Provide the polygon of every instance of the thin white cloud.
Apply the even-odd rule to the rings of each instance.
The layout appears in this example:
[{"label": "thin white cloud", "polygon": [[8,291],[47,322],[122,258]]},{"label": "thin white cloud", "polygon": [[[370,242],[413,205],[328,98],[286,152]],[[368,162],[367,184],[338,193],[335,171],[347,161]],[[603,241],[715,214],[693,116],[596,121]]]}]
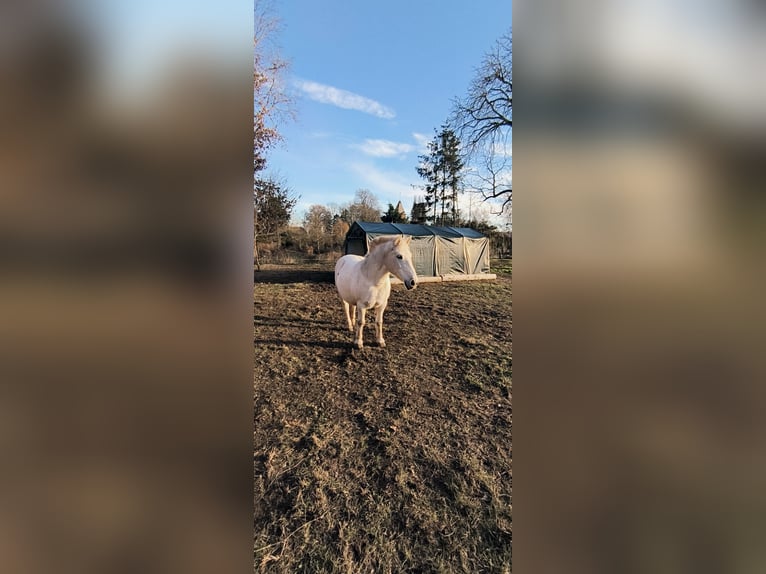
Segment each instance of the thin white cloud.
[{"label": "thin white cloud", "polygon": [[363,143],[356,146],[365,154],[374,157],[392,157],[401,156],[414,150],[416,148],[411,144],[379,139],[366,139]]},{"label": "thin white cloud", "polygon": [[414,132],[412,135],[416,142],[420,150],[426,152],[428,144],[431,140],[429,136],[420,133]]},{"label": "thin white cloud", "polygon": [[418,183],[414,167],[412,171],[413,177],[408,172],[386,170],[382,170],[369,163],[352,163],[346,168],[356,176],[361,183],[360,187],[365,187],[371,190],[378,198],[383,206],[389,202],[395,205],[400,198],[405,204],[405,209],[410,209],[405,201],[410,201],[413,196],[420,192],[412,187],[412,183]]},{"label": "thin white cloud", "polygon": [[385,119],[392,119],[396,115],[393,109],[374,100],[349,91],[312,81],[295,78],[292,83],[307,97],[318,102],[331,105],[345,109],[355,110]]}]

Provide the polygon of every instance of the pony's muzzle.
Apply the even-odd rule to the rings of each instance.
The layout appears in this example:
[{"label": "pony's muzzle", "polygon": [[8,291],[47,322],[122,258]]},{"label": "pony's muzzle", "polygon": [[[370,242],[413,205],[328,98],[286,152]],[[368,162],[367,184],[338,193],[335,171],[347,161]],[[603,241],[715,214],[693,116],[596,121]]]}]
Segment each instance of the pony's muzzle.
[{"label": "pony's muzzle", "polygon": [[404,282],[407,289],[410,290],[415,288],[416,286],[416,282],[414,278]]}]

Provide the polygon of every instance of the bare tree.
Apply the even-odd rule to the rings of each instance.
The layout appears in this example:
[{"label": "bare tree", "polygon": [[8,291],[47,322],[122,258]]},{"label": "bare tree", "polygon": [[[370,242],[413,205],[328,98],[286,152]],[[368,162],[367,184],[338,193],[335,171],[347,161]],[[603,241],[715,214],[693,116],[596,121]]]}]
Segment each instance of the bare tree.
[{"label": "bare tree", "polygon": [[485,200],[502,200],[502,211],[508,211],[512,204],[512,184],[509,176],[512,164],[509,142],[512,125],[512,35],[510,30],[496,42],[492,50],[486,54],[482,63],[469,87],[467,97],[455,101],[452,116],[450,121],[463,144],[467,162],[473,166],[478,191],[482,193]]},{"label": "bare tree", "polygon": [[332,215],[329,209],[322,205],[315,205],[310,206],[305,215],[303,223],[309,239],[316,247],[316,253],[319,253],[326,243],[328,239],[332,239]]},{"label": "bare tree", "polygon": [[342,246],[346,237],[346,235],[349,230],[349,224],[343,220],[336,214],[333,218],[332,225],[333,247]]},{"label": "bare tree", "polygon": [[281,138],[277,128],[279,122],[292,115],[291,102],[284,88],[283,77],[287,70],[288,64],[278,54],[274,46],[274,39],[279,27],[279,22],[272,12],[269,2],[264,0],[255,0],[254,11],[254,58],[253,81],[254,105],[253,122],[254,126],[254,171],[259,172],[266,167],[266,152]]},{"label": "bare tree", "polygon": [[273,179],[262,179],[258,175],[266,166],[266,153],[281,138],[277,127],[284,118],[292,115],[291,102],[284,88],[283,76],[287,69],[287,63],[279,55],[274,46],[274,39],[280,25],[272,10],[269,0],[254,0],[254,48],[253,91],[254,100],[253,123],[254,214],[254,257],[256,266],[260,270],[260,260],[258,252],[258,237],[278,232],[280,227],[285,226],[296,201],[289,197],[285,182],[278,182]]},{"label": "bare tree", "polygon": [[500,213],[507,214],[512,210],[512,155],[510,143],[504,138],[509,134],[497,132],[488,138],[488,142],[484,145],[474,149],[471,156],[473,165],[467,178],[467,189],[481,194],[485,200],[500,200]]},{"label": "bare tree", "polygon": [[349,223],[356,221],[381,222],[381,208],[378,200],[370,190],[366,189],[359,189],[355,192],[354,201],[347,207],[350,219]]}]

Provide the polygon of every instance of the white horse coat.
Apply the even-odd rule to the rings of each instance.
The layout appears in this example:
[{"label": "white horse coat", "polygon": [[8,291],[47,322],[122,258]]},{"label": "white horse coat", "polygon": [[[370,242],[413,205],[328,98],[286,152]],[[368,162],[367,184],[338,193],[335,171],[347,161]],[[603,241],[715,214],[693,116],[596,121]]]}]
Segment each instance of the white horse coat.
[{"label": "white horse coat", "polygon": [[400,279],[408,290],[416,287],[417,276],[412,263],[412,257],[409,247],[411,236],[398,237],[378,237],[371,242],[366,256],[346,255],[339,259],[335,267],[335,283],[342,302],[349,331],[354,331],[354,322],[356,322],[355,344],[359,348],[363,348],[363,332],[366,310],[375,309],[376,340],[381,347],[385,346],[382,327],[383,313],[387,305],[391,289],[389,273],[393,274]]}]

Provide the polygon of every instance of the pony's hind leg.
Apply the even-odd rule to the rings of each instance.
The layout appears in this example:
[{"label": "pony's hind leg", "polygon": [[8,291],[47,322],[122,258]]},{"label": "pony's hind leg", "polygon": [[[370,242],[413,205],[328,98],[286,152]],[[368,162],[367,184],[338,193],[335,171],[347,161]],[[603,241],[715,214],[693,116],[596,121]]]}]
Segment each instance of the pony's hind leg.
[{"label": "pony's hind leg", "polygon": [[353,332],[353,325],[355,324],[356,320],[356,312],[357,308],[356,305],[351,304],[353,305],[349,306],[351,307],[351,318],[349,324],[349,330]]}]

